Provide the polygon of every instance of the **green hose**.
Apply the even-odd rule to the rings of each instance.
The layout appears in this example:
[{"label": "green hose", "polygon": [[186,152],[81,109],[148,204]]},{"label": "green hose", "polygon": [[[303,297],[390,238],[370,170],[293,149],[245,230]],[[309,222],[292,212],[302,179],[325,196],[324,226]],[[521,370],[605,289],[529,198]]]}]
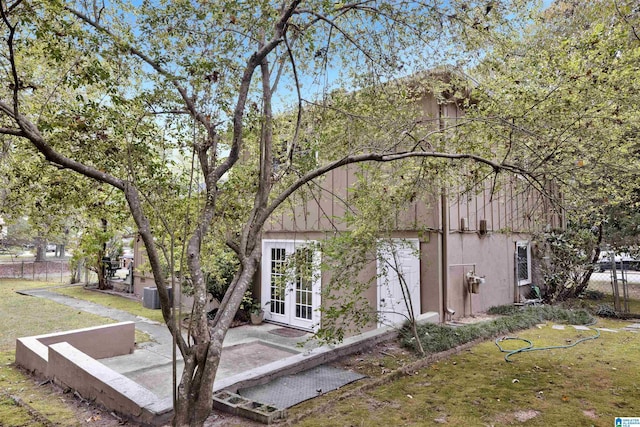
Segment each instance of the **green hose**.
[{"label": "green hose", "polygon": [[[600,337],[600,331],[596,329],[596,333],[595,335],[583,338],[580,339],[571,344],[554,346],[540,347],[534,347],[532,342],[529,340],[517,337],[510,337],[496,338],[495,343],[502,353],[507,353],[504,358],[506,362],[512,362],[508,359],[513,355],[524,352],[557,349],[564,349],[572,347],[584,341],[596,339]],[[505,350],[500,344],[500,342],[509,340],[517,340],[522,341],[527,343],[527,346],[514,350]]]}]

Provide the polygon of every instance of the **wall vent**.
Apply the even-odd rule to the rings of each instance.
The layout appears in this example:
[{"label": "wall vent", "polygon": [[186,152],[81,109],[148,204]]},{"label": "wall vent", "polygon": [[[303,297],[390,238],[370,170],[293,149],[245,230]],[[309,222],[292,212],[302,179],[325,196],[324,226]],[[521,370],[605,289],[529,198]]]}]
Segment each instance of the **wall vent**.
[{"label": "wall vent", "polygon": [[479,232],[481,235],[485,235],[487,232],[487,222],[485,219],[481,219],[479,223]]}]

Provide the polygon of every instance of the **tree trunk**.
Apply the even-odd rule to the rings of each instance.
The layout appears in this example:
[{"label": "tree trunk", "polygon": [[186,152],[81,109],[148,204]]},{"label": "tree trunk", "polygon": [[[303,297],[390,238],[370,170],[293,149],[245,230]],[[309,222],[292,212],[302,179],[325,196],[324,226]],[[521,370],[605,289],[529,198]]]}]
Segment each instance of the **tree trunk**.
[{"label": "tree trunk", "polygon": [[233,291],[226,293],[212,326],[209,326],[205,310],[197,313],[197,322],[207,322],[207,333],[204,338],[195,334],[199,327],[194,328],[194,340],[196,344],[189,348],[188,354],[184,356],[184,367],[174,407],[173,426],[202,426],[212,411],[213,387],[222,352],[224,339],[237,310],[257,268],[257,260],[260,254],[254,254],[249,262],[243,264],[228,289]]},{"label": "tree trunk", "polygon": [[106,276],[107,268],[104,257],[104,251],[99,251],[97,255],[96,264],[96,270],[98,278],[98,289],[105,290],[109,288]]},{"label": "tree trunk", "polygon": [[[612,282],[612,286],[614,301],[614,308],[616,312],[620,312],[621,310],[620,296],[619,287],[616,264],[615,259],[615,253],[612,252],[611,255],[612,261],[611,266]],[[621,268],[622,266],[622,260],[621,262]]]},{"label": "tree trunk", "polygon": [[35,246],[36,252],[35,261],[38,262],[46,261],[46,245],[45,240],[38,236],[35,240]]},{"label": "tree trunk", "polygon": [[[98,265],[97,271],[98,277],[98,289],[105,290],[109,288],[106,276],[108,267],[106,263],[107,259],[105,257],[106,255],[107,243],[103,241],[102,248],[98,253],[97,261]],[[108,229],[108,222],[106,218],[102,218],[101,221],[103,231],[106,232]]]},{"label": "tree trunk", "polygon": [[[172,425],[181,427],[192,426],[202,426],[211,413],[213,398],[213,386],[222,351],[222,341],[216,339],[203,348],[200,357],[191,356],[185,359],[185,364],[176,402],[174,406],[174,417]],[[198,352],[198,348],[194,347],[194,354]]]},{"label": "tree trunk", "polygon": [[600,248],[602,243],[603,235],[603,225],[599,223],[597,233],[598,233],[597,238],[596,245],[593,251],[590,266],[584,274],[580,283],[577,285],[576,290],[574,297],[578,296],[584,292],[588,286],[592,275],[595,270],[595,266],[599,259],[600,254],[601,250]]},{"label": "tree trunk", "polygon": [[71,272],[71,276],[70,283],[72,284],[79,283],[81,279],[83,266],[84,264],[84,258],[79,258],[81,259],[78,259],[74,266],[74,264],[70,262],[69,264]]},{"label": "tree trunk", "polygon": [[61,244],[57,245],[58,254],[59,258],[65,258],[66,244],[68,241],[69,229],[65,227],[63,241]]}]

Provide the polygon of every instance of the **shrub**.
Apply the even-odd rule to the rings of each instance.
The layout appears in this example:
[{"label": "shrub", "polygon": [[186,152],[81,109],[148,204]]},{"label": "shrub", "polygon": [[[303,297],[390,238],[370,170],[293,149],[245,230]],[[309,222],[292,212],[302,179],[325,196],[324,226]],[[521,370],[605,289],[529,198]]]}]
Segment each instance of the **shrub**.
[{"label": "shrub", "polygon": [[507,305],[495,306],[488,309],[487,313],[491,315],[511,315],[516,313],[520,311],[521,309],[520,307],[510,304]]},{"label": "shrub", "polygon": [[[487,338],[525,329],[547,320],[572,324],[592,324],[595,320],[586,310],[569,310],[552,306],[545,305],[521,308],[514,306],[505,306],[495,307],[489,310],[492,314],[508,314],[503,317],[488,321],[456,327],[452,327],[439,324],[424,324],[418,326],[418,335],[426,353],[436,353],[482,338]],[[415,351],[417,347],[410,330],[406,327],[401,330],[401,339],[402,345]]]},{"label": "shrub", "polygon": [[608,317],[613,318],[618,317],[614,307],[608,304],[601,304],[597,306],[595,310],[595,314],[602,317]]},{"label": "shrub", "polygon": [[582,297],[586,299],[595,300],[601,300],[605,298],[605,294],[603,292],[596,290],[592,290],[586,289],[581,296]]}]

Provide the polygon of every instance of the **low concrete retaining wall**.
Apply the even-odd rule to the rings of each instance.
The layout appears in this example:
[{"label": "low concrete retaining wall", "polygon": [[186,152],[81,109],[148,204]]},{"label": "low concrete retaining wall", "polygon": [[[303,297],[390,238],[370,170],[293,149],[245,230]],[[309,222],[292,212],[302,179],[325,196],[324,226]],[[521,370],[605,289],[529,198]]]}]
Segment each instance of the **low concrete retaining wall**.
[{"label": "low concrete retaining wall", "polygon": [[49,376],[56,384],[74,389],[85,398],[96,402],[116,412],[145,425],[162,425],[169,421],[172,414],[171,406],[167,409],[166,404],[160,402],[158,396],[130,379],[111,369],[65,342],[54,344],[49,347]]},{"label": "low concrete retaining wall", "polygon": [[123,322],[114,324],[37,336],[18,338],[16,344],[16,364],[38,375],[52,380],[57,384],[77,391],[85,398],[96,402],[128,418],[146,425],[163,425],[170,420],[172,413],[172,403],[159,398],[155,394],[126,377],[101,363],[97,359],[129,354],[133,353],[135,342],[135,322]]},{"label": "low concrete retaining wall", "polygon": [[112,357],[125,354],[130,354],[134,351],[135,341],[135,322],[122,322],[114,324],[29,337],[18,338],[16,342],[16,363],[28,370],[47,377],[48,351],[48,346],[62,342],[67,342],[91,357],[96,358]]},{"label": "low concrete retaining wall", "polygon": [[134,351],[135,341],[135,322],[122,322],[114,324],[36,336],[18,338],[16,342],[16,363],[28,370],[42,376],[47,376],[48,352],[48,346],[62,342],[68,342],[79,350],[94,358],[101,358],[112,357],[125,354],[130,354]]}]

